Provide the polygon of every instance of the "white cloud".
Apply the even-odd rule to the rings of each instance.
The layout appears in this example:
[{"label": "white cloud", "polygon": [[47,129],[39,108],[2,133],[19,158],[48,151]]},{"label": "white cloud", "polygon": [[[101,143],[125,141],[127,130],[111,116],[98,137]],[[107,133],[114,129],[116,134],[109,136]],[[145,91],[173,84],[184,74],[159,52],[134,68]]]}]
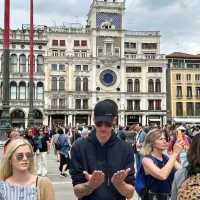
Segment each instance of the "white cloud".
[{"label": "white cloud", "polygon": [[[162,36],[161,39],[162,53],[170,53],[173,51],[186,51],[192,53],[200,53],[199,45],[200,43],[199,31],[200,19],[199,15],[200,11],[200,5],[199,0],[126,0],[126,13],[125,17],[126,29],[135,30],[147,30],[160,31]],[[77,22],[84,24],[86,22],[88,11],[93,0],[34,0],[35,12],[34,20],[35,24],[50,25],[60,25],[64,23]],[[21,24],[29,23],[29,0],[11,0],[11,22],[12,28],[21,27]],[[3,27],[4,0],[0,0],[0,27]]]}]

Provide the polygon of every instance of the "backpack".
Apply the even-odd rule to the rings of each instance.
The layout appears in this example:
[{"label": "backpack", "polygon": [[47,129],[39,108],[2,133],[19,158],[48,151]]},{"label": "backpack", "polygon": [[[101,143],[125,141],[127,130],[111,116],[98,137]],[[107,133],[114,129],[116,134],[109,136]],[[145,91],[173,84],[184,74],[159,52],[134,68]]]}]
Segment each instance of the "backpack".
[{"label": "backpack", "polygon": [[177,195],[177,200],[196,200],[200,199],[200,174],[196,174],[198,175],[193,175],[187,178],[181,185],[178,190]]},{"label": "backpack", "polygon": [[64,149],[68,151],[70,148],[70,146],[68,142],[66,137],[61,135],[58,137],[58,139],[56,145],[58,150],[60,150],[64,148]]},{"label": "backpack", "polygon": [[145,173],[142,163],[141,165],[137,173],[136,172],[135,188],[135,189],[139,196],[143,199],[148,199],[148,192],[146,186]]}]

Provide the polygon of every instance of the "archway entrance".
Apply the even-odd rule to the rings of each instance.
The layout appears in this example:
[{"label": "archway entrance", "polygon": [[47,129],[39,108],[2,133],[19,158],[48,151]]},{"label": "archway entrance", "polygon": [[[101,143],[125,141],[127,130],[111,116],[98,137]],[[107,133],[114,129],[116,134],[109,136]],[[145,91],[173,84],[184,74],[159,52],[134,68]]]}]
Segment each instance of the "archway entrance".
[{"label": "archway entrance", "polygon": [[22,110],[18,109],[17,109],[13,111],[12,110],[11,117],[11,121],[12,127],[21,128],[23,128],[24,130],[25,126],[25,114]]},{"label": "archway entrance", "polygon": [[65,121],[65,115],[60,115],[62,114],[58,115],[60,114],[56,115],[57,114],[53,115],[52,116],[52,126],[53,128],[58,127],[64,127]]},{"label": "archway entrance", "polygon": [[76,124],[83,125],[88,125],[88,117],[90,116],[86,115],[83,115],[79,114],[75,116],[75,124],[78,125]]},{"label": "archway entrance", "polygon": [[142,118],[138,115],[127,115],[127,125],[129,125],[129,126],[135,123],[140,123],[140,118]]}]

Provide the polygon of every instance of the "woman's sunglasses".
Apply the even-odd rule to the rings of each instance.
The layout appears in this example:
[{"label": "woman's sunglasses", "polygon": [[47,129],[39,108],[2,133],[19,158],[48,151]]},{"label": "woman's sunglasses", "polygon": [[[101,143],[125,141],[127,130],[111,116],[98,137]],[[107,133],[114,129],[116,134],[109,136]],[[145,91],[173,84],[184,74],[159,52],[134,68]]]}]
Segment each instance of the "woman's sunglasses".
[{"label": "woman's sunglasses", "polygon": [[98,127],[103,127],[101,126],[108,127],[112,127],[112,122],[100,121],[98,122],[97,122],[94,124]]},{"label": "woman's sunglasses", "polygon": [[33,153],[29,152],[25,152],[27,153],[16,153],[15,156],[18,161],[22,161],[24,158],[25,156],[27,160],[32,160],[33,158]]}]

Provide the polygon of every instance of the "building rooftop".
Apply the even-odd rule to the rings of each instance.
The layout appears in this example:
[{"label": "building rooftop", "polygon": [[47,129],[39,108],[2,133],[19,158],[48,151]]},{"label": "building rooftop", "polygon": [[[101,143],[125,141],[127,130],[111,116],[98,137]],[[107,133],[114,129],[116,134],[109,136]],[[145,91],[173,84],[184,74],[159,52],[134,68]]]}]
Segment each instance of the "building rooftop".
[{"label": "building rooftop", "polygon": [[191,54],[184,53],[180,52],[174,52],[170,54],[165,57],[169,59],[169,58],[173,58],[188,59],[200,59],[200,54],[195,55]]},{"label": "building rooftop", "polygon": [[125,0],[93,0],[92,5],[91,3],[91,7],[96,7],[101,6],[106,7],[104,6],[109,7],[114,7],[121,6],[125,7]]},{"label": "building rooftop", "polygon": [[128,36],[159,36],[160,38],[160,31],[132,31],[126,30],[125,35]]}]

